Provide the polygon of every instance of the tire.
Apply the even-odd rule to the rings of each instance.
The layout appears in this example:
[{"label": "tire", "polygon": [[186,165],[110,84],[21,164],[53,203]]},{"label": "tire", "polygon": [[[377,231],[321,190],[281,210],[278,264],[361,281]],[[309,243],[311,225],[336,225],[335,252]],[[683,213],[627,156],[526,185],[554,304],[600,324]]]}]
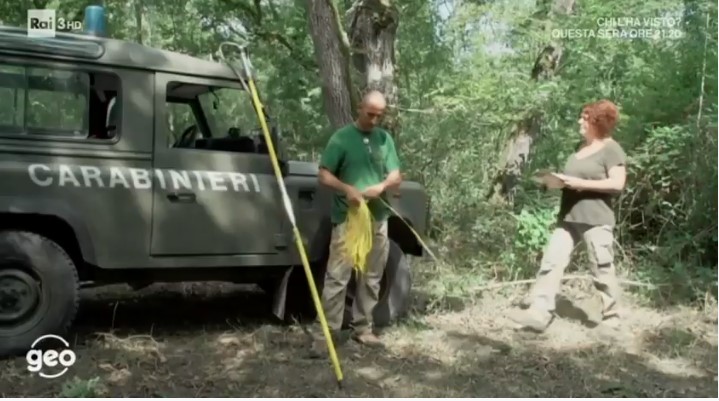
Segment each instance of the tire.
[{"label": "tire", "polygon": [[[410,305],[410,296],[412,280],[411,271],[408,259],[397,243],[390,240],[390,250],[380,288],[379,300],[373,312],[374,327],[380,328],[389,326],[406,315]],[[348,287],[343,326],[348,328],[352,318],[352,306],[356,285],[354,276]]]},{"label": "tire", "polygon": [[64,250],[56,243],[47,238],[34,233],[21,231],[0,231],[0,356],[13,356],[27,352],[38,337],[47,334],[64,335],[73,322],[77,312],[79,301],[79,285],[77,271],[72,260]]},{"label": "tire", "polygon": [[408,259],[397,243],[390,241],[390,251],[383,278],[380,291],[380,298],[373,314],[374,323],[376,327],[386,327],[397,321],[405,316],[410,306],[410,296],[412,280],[411,271]]}]

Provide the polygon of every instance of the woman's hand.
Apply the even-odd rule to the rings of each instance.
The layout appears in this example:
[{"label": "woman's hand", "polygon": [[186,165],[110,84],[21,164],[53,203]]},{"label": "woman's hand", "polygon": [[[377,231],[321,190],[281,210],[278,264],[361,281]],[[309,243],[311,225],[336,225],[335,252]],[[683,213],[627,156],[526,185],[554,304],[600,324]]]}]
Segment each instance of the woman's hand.
[{"label": "woman's hand", "polygon": [[556,174],[564,183],[565,187],[576,190],[582,190],[587,189],[586,180],[575,177],[569,176],[562,174]]}]

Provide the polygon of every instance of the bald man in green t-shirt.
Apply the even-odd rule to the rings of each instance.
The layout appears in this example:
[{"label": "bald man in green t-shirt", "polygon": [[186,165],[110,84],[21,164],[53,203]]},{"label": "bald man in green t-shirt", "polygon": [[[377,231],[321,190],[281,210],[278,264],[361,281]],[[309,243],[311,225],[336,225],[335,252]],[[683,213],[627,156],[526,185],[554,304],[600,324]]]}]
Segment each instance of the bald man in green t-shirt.
[{"label": "bald man in green t-shirt", "polygon": [[[367,258],[367,269],[364,275],[358,276],[351,323],[354,339],[362,344],[377,345],[382,343],[373,331],[372,313],[378,301],[381,280],[389,253],[389,241],[387,235],[387,219],[390,213],[379,198],[385,198],[387,190],[398,188],[401,182],[399,162],[393,139],[388,132],[376,126],[385,111],[386,103],[384,96],[379,91],[371,91],[363,97],[356,121],[336,131],[329,140],[320,160],[319,182],[334,189],[336,193],[333,197],[331,215],[333,227],[329,256],[322,294],[322,302],[329,327],[335,334],[340,331],[344,314],[346,290],[354,267],[345,255],[343,240],[348,207],[358,205],[361,200],[365,199],[372,214],[374,234],[372,248]],[[315,347],[323,347],[320,343]]]}]

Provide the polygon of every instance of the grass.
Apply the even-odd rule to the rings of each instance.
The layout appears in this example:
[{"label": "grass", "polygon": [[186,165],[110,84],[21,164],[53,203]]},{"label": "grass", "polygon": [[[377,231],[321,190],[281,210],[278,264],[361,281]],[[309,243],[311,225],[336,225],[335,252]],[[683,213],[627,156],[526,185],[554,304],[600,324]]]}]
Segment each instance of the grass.
[{"label": "grass", "polygon": [[[579,319],[563,311],[544,335],[512,331],[504,315],[525,295],[523,285],[472,292],[467,290],[486,283],[470,275],[462,277],[459,269],[448,272],[425,266],[415,275],[414,306],[408,317],[385,332],[386,349],[364,349],[351,341],[337,346],[345,381],[341,391],[336,385],[330,361],[308,358],[309,339],[300,326],[278,324],[256,306],[266,302],[266,295],[237,286],[199,285],[190,293],[174,286],[157,286],[135,293],[116,288],[85,295],[72,343],[78,359],[67,375],[53,381],[29,376],[20,357],[0,364],[2,396],[147,397],[238,397],[243,396],[278,397],[614,397],[717,396],[717,336],[716,307],[703,310],[678,306],[659,310],[636,303],[636,297],[630,296],[630,313],[625,331],[617,333],[585,326]],[[571,282],[562,289],[567,302],[581,309],[592,286],[582,282]]]}]

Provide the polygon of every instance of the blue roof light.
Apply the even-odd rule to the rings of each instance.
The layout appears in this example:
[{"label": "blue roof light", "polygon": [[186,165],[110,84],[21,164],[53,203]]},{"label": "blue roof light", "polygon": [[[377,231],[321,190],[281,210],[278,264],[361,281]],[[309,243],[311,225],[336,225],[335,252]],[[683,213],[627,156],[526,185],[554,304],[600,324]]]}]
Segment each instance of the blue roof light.
[{"label": "blue roof light", "polygon": [[84,29],[86,34],[95,36],[99,36],[103,37],[106,36],[106,24],[104,10],[103,6],[95,5],[91,5],[85,8],[84,23]]}]

